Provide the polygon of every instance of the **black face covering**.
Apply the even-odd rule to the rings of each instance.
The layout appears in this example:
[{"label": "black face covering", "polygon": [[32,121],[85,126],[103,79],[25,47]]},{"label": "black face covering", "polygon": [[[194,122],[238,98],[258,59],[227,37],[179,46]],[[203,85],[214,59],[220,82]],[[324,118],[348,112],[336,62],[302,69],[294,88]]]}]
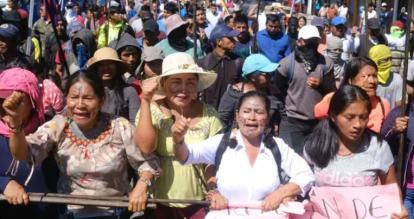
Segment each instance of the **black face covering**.
[{"label": "black face covering", "polygon": [[168,36],[168,41],[171,46],[172,47],[176,50],[182,52],[186,51],[188,49],[186,37],[187,36],[186,27],[188,26],[184,25],[172,31]]},{"label": "black face covering", "polygon": [[288,26],[288,28],[287,32],[288,36],[289,36],[294,39],[297,39],[298,34],[297,27],[298,26]]},{"label": "black face covering", "polygon": [[317,38],[312,38],[305,40],[305,46],[300,46],[302,47],[297,46],[296,49],[296,57],[300,59],[304,63],[305,67],[305,70],[308,72],[313,71],[316,67],[318,63],[318,58],[319,58],[317,49],[319,45],[319,39]]},{"label": "black face covering", "polygon": [[237,37],[240,43],[244,44],[248,43],[251,40],[251,36],[249,32],[248,31],[244,31],[240,33],[238,37]]}]

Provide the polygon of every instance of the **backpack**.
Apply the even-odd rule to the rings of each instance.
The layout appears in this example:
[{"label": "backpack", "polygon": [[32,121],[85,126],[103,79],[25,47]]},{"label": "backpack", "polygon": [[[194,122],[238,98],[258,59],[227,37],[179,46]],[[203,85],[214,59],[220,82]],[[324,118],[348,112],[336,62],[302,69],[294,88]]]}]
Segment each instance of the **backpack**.
[{"label": "backpack", "polygon": [[[265,135],[265,137],[263,141],[265,145],[266,148],[270,149],[272,153],[276,163],[278,172],[279,179],[281,184],[285,184],[288,183],[290,177],[287,175],[281,167],[281,154],[278,146],[271,133]],[[236,147],[237,143],[236,139],[230,138],[232,131],[230,130],[224,134],[222,139],[216,152],[215,160],[215,164],[216,170],[217,171],[221,162],[222,157],[224,153],[227,149],[229,146],[232,150]]]}]

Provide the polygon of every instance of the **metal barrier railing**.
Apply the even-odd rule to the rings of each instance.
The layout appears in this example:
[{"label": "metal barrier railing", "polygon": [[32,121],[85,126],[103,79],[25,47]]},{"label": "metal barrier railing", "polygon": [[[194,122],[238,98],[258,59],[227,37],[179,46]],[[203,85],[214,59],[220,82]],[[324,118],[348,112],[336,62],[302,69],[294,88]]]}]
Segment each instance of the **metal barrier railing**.
[{"label": "metal barrier railing", "polygon": [[[46,193],[28,193],[30,202],[50,203],[59,204],[79,205],[90,206],[113,207],[128,208],[128,198],[124,196],[122,197],[105,197],[95,196],[73,195],[66,194]],[[170,199],[147,199],[147,208],[155,208],[157,203],[158,204],[175,203],[188,204],[207,205],[205,206],[211,205],[209,201],[192,200]],[[4,195],[0,195],[0,201],[5,201],[7,200]]]}]

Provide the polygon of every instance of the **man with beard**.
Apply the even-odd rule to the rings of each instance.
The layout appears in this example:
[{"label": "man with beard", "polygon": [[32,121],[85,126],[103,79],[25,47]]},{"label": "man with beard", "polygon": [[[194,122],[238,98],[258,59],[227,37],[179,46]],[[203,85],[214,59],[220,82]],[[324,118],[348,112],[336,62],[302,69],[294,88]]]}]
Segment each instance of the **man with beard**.
[{"label": "man with beard", "polygon": [[287,115],[287,119],[282,119],[280,126],[280,134],[282,138],[292,146],[297,153],[302,154],[303,150],[304,139],[318,122],[314,116],[314,105],[322,100],[323,96],[328,93],[336,90],[332,62],[329,58],[325,57],[317,51],[320,39],[320,35],[318,30],[315,26],[309,25],[305,25],[299,32],[297,41],[295,51],[285,58],[280,61],[280,65],[276,73],[275,80],[279,89],[285,93],[285,106]]},{"label": "man with beard", "polygon": [[257,41],[259,52],[263,54],[270,60],[274,63],[278,63],[282,59],[291,53],[292,49],[291,45],[289,43],[289,38],[284,32],[283,34],[279,15],[267,15],[266,24],[266,29],[262,30],[257,33]]},{"label": "man with beard", "polygon": [[237,36],[237,40],[234,50],[233,48],[233,53],[244,59],[248,57],[251,54],[252,42],[250,33],[248,29],[248,20],[246,16],[242,15],[240,16],[236,16],[234,19],[235,28],[233,29],[240,32],[239,36]]},{"label": "man with beard", "polygon": [[236,41],[234,38],[240,34],[240,32],[225,25],[218,25],[211,34],[211,40],[214,45],[213,51],[198,61],[198,65],[204,69],[216,72],[217,76],[215,83],[205,90],[203,94],[204,100],[207,103],[218,109],[220,101],[224,93],[227,89],[229,85],[237,82],[241,75],[243,60],[231,53],[235,46]]},{"label": "man with beard", "polygon": [[34,64],[33,59],[19,51],[18,45],[19,41],[19,30],[15,25],[5,23],[5,24],[0,25],[0,73],[7,69],[14,67],[18,67],[26,69],[33,72],[33,66]]},{"label": "man with beard", "polygon": [[[176,52],[185,52],[191,55],[194,55],[194,43],[186,39],[187,33],[188,22],[182,20],[178,14],[175,14],[168,17],[165,22],[167,27],[167,38],[154,45],[159,48],[164,52],[165,56],[169,55]],[[202,50],[198,46],[197,51],[197,55],[199,58],[203,56]]]},{"label": "man with beard", "polygon": [[360,44],[357,51],[358,51],[358,56],[368,56],[369,51],[373,46],[381,44],[388,45],[386,37],[381,32],[381,27],[380,20],[377,18],[372,18],[368,20],[368,42],[366,42],[366,34],[361,34],[359,38],[360,40]]}]

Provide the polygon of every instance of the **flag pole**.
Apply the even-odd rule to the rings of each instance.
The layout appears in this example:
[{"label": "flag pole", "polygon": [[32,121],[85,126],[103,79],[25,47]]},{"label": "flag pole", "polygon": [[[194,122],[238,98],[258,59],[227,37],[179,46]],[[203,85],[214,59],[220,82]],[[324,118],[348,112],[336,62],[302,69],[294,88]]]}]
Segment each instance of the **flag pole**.
[{"label": "flag pole", "polygon": [[192,4],[193,12],[193,41],[194,45],[193,49],[194,53],[193,56],[195,61],[197,61],[198,58],[197,53],[197,29],[196,14],[197,4],[196,6],[197,1],[195,0],[193,0],[193,6]]},{"label": "flag pole", "polygon": [[258,50],[257,38],[257,34],[259,30],[259,19],[261,3],[261,0],[258,0],[258,3],[256,15],[256,28],[254,30],[253,48],[252,51],[254,53],[258,53],[259,49]]},{"label": "flag pole", "polygon": [[32,44],[32,43],[31,39],[33,34],[33,25],[34,7],[34,0],[30,0],[29,13],[28,26],[29,32],[26,43],[26,55],[30,55]]},{"label": "flag pole", "polygon": [[[408,18],[405,24],[405,36],[406,36],[405,40],[404,63],[404,67],[402,76],[403,82],[402,98],[402,102],[400,110],[400,116],[405,116],[406,108],[407,107],[406,100],[406,96],[407,92],[406,88],[407,80],[408,66],[409,46],[411,21],[412,11],[412,0],[408,1]],[[398,164],[397,173],[399,184],[402,188],[404,181],[404,168],[403,166],[404,162],[405,138],[405,134],[401,134],[400,137],[400,141],[398,153]]]}]

